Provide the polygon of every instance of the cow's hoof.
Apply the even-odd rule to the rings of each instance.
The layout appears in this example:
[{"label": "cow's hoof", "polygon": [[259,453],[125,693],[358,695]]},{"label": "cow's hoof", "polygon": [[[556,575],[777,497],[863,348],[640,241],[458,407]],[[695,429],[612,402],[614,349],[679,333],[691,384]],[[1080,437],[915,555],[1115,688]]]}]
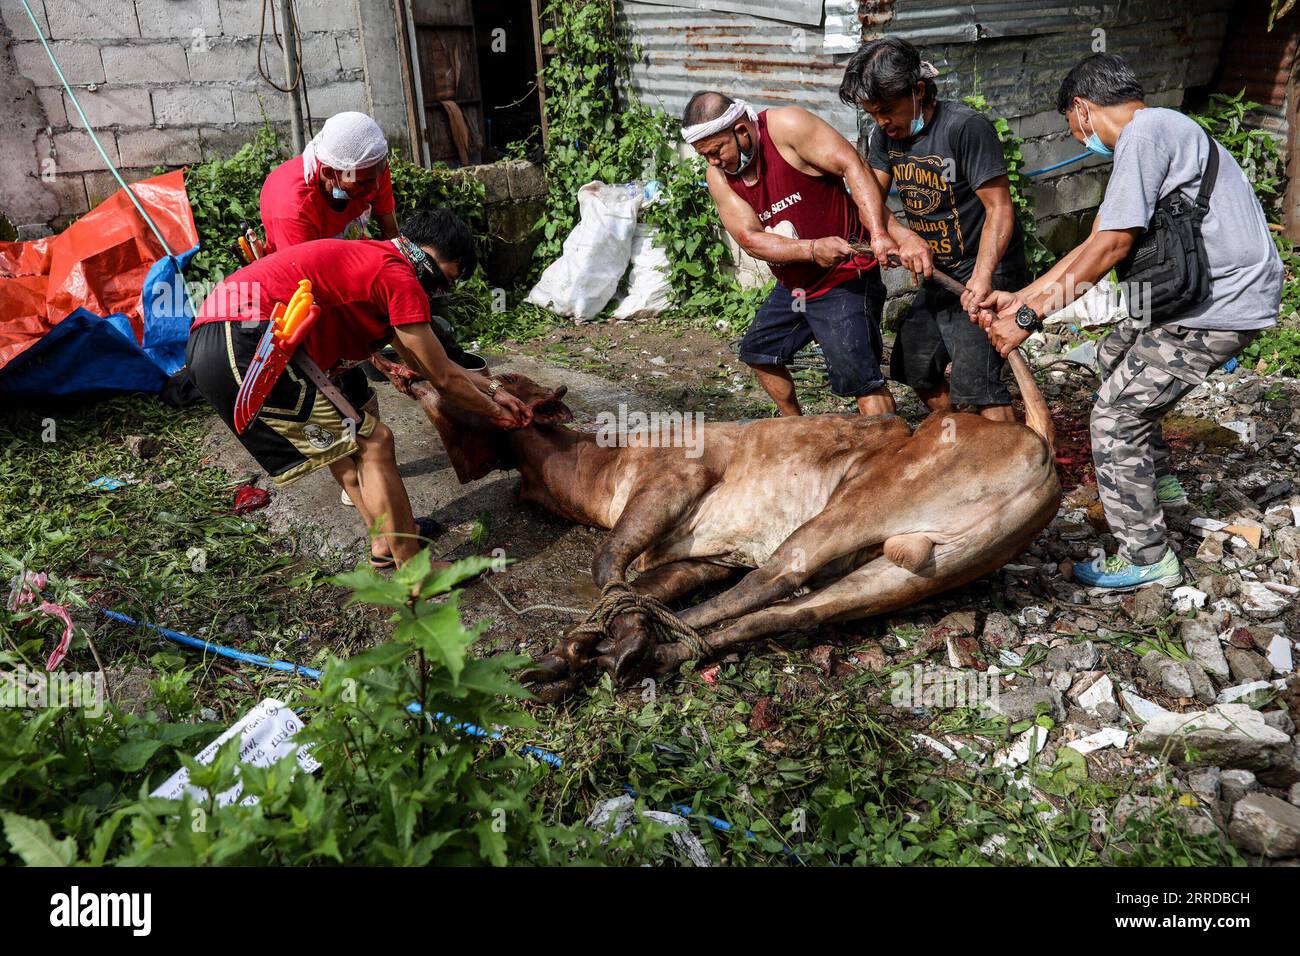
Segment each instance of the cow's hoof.
[{"label": "cow's hoof", "polygon": [[637,628],[629,633],[616,644],[610,653],[597,659],[597,663],[611,675],[616,685],[625,686],[631,683],[640,676],[648,659],[653,652],[655,645],[653,638],[644,628]]},{"label": "cow's hoof", "polygon": [[558,704],[571,695],[577,688],[579,684],[578,676],[572,676],[566,679],[533,685],[528,688],[529,691],[539,703],[550,705]]},{"label": "cow's hoof", "polygon": [[532,665],[520,674],[520,682],[527,684],[535,683],[542,684],[557,681],[570,673],[570,666],[568,661],[553,653],[549,653],[535,660]]}]

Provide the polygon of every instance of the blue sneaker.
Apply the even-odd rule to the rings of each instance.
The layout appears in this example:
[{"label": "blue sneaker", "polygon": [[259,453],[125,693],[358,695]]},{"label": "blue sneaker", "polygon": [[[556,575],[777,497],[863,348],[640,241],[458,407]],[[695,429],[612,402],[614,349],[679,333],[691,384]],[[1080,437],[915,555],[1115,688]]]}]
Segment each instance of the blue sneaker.
[{"label": "blue sneaker", "polygon": [[1156,488],[1157,500],[1162,507],[1171,507],[1175,508],[1185,506],[1190,502],[1184,488],[1176,477],[1172,475],[1166,475],[1157,481]]},{"label": "blue sneaker", "polygon": [[1089,588],[1091,593],[1100,594],[1135,590],[1144,586],[1155,584],[1171,587],[1181,584],[1182,574],[1178,560],[1172,549],[1168,549],[1160,562],[1148,565],[1135,565],[1117,556],[1110,556],[1100,567],[1094,562],[1076,564],[1073,573],[1076,581]]}]

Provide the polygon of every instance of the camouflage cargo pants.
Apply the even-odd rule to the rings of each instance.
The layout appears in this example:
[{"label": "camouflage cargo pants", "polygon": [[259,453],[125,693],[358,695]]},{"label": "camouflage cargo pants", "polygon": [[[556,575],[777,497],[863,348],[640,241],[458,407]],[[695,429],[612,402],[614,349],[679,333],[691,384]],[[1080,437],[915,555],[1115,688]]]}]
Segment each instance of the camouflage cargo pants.
[{"label": "camouflage cargo pants", "polygon": [[1240,331],[1200,330],[1165,326],[1142,328],[1126,321],[1104,339],[1098,351],[1102,382],[1089,424],[1099,494],[1111,529],[1119,542],[1119,556],[1137,565],[1158,563],[1167,549],[1166,526],[1155,488],[1158,479],[1170,473],[1168,448],[1162,432],[1162,419],[1185,394],[1243,349],[1258,334],[1258,330]]}]

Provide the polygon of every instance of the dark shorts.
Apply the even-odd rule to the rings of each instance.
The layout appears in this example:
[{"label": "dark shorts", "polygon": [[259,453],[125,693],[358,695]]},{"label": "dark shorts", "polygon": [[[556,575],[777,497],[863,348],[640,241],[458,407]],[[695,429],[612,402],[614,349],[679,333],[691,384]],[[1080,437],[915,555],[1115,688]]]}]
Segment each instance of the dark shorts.
[{"label": "dark shorts", "polygon": [[[1002,376],[1005,360],[1000,357],[983,330],[970,320],[957,296],[932,284],[926,284],[916,292],[908,312],[898,326],[891,357],[890,378],[921,392],[933,392],[944,384],[946,366],[951,362],[950,399],[954,404],[967,404],[980,406],[1010,404],[1011,397]],[[992,283],[995,290],[1014,291],[1022,288],[1029,282],[1027,272],[996,274]]]},{"label": "dark shorts", "polygon": [[[244,433],[235,437],[277,484],[286,484],[335,461],[356,453],[356,435],[370,437],[378,420],[364,408],[374,396],[361,367],[350,368],[334,381],[363,418],[353,433],[338,409],[291,365],[287,366],[268,396],[258,416]],[[234,403],[246,370],[267,323],[211,322],[192,329],[186,352],[191,381],[233,433]]]},{"label": "dark shorts", "polygon": [[815,298],[797,301],[788,288],[778,282],[758,312],[739,345],[739,358],[749,365],[787,365],[798,351],[814,339],[820,344],[827,363],[831,391],[838,396],[855,398],[872,392],[885,384],[880,364],[883,343],[880,328],[886,291],[877,269],[873,269],[863,277],[840,285]]}]

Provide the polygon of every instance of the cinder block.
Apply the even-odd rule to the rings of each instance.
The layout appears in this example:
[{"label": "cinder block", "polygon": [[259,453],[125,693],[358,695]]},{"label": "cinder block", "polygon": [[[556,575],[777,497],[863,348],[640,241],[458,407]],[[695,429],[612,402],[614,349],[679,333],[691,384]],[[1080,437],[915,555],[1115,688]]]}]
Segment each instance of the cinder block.
[{"label": "cinder block", "polygon": [[118,147],[123,166],[140,167],[157,165],[176,166],[197,162],[201,160],[200,138],[197,128],[175,128],[137,130],[118,133]]},{"label": "cinder block", "polygon": [[[62,41],[49,44],[69,83],[76,85],[104,83],[105,73],[98,44]],[[37,87],[52,87],[61,85],[53,66],[40,42],[19,42],[12,45],[14,61],[19,73],[29,78]]]},{"label": "cinder block", "polygon": [[[121,187],[112,173],[107,171],[86,172],[85,181],[88,203],[92,209],[119,191]],[[136,169],[124,168],[119,169],[122,178],[129,184],[154,176],[153,167]]]},{"label": "cinder block", "polygon": [[1097,206],[1101,202],[1108,177],[1104,170],[1089,171],[1049,179],[1046,183],[1037,182],[1028,190],[1035,201],[1035,214],[1040,219],[1077,212]]},{"label": "cinder block", "polygon": [[[190,76],[197,82],[248,83],[261,82],[256,59],[256,41],[248,38],[236,39],[221,37],[209,41],[205,48],[192,45],[187,45],[186,54]],[[280,83],[283,70],[278,48],[270,41],[263,54],[268,58],[272,77]]]},{"label": "cinder block", "polygon": [[[12,37],[20,40],[37,39],[37,33],[20,0],[0,0],[0,20],[8,30]],[[41,29],[48,37],[50,34],[48,19],[45,10],[43,0],[29,0],[29,4]]]},{"label": "cinder block", "polygon": [[154,84],[172,82],[189,82],[190,78],[184,45],[178,41],[104,47],[102,51],[104,71],[107,82],[113,83]]},{"label": "cinder block", "polygon": [[56,197],[60,216],[80,216],[90,209],[84,181],[84,175],[78,173],[58,176],[52,181],[43,183],[44,188]]},{"label": "cinder block", "polygon": [[321,85],[309,88],[309,98],[312,115],[318,126],[335,113],[346,111],[359,111],[364,112],[368,109],[364,83],[358,80]]},{"label": "cinder block", "polygon": [[129,0],[48,0],[45,4],[51,33],[57,39],[99,39],[140,37],[140,32],[134,3]]},{"label": "cinder block", "polygon": [[44,113],[48,126],[55,129],[61,128],[70,125],[64,103],[64,96],[61,88],[43,88],[35,90],[35,95]]},{"label": "cinder block", "polygon": [[[204,160],[229,157],[255,137],[261,124],[257,123],[216,129],[204,127],[199,130],[202,155]],[[291,137],[289,123],[272,122],[272,127],[282,143],[288,144]],[[287,145],[283,157],[287,159],[292,150]]]},{"label": "cinder block", "polygon": [[289,122],[291,118],[291,109],[289,95],[278,91],[264,84],[254,88],[237,91],[235,98],[235,119],[236,123],[260,126],[265,120]]},{"label": "cinder block", "polygon": [[232,92],[229,88],[195,86],[181,88],[153,90],[152,95],[155,122],[161,125],[192,126],[199,125],[229,123],[234,121],[234,110]]},{"label": "cinder block", "polygon": [[353,2],[337,0],[295,0],[295,9],[299,28],[303,33],[320,32],[336,33],[342,31],[357,31],[356,7]]},{"label": "cinder block", "polygon": [[[258,35],[261,27],[262,0],[218,0],[222,35],[228,37],[245,37]],[[268,35],[271,33],[272,23],[278,19],[269,4],[266,13],[266,28]],[[274,25],[279,28],[278,22]]]},{"label": "cinder block", "polygon": [[136,13],[141,36],[158,38],[211,39],[221,35],[221,24],[217,0],[135,0]]},{"label": "cinder block", "polygon": [[342,69],[336,37],[327,33],[306,34],[302,40],[302,62],[304,71],[310,81],[315,79],[316,83],[337,81]]},{"label": "cinder block", "polygon": [[[39,133],[36,138],[36,154],[40,164],[48,157],[53,158],[55,173],[59,175],[102,170],[106,164],[86,132],[81,129],[51,134]],[[99,138],[112,162],[117,163],[121,160],[117,152],[116,137],[114,131],[98,131]]]},{"label": "cinder block", "polygon": [[359,37],[351,34],[337,34],[334,38],[336,43],[341,69],[345,71],[362,70],[364,65]]},{"label": "cinder block", "polygon": [[[96,91],[85,90],[77,91],[77,97],[89,121],[97,130],[106,126],[150,126],[154,121],[149,91],[143,88],[120,86],[105,86]],[[73,125],[81,125],[73,106],[68,102],[67,107],[72,117],[76,117]]]},{"label": "cinder block", "polygon": [[467,167],[464,171],[473,178],[482,183],[485,189],[485,202],[490,204],[510,200],[510,187],[509,174],[506,164],[487,164]]},{"label": "cinder block", "polygon": [[[1067,131],[1054,135],[1026,141],[1022,148],[1024,171],[1032,171],[1045,168],[1075,157],[1083,153],[1084,149]],[[1104,164],[1100,157],[1090,157],[1048,174],[1045,178],[1077,172]]]}]

